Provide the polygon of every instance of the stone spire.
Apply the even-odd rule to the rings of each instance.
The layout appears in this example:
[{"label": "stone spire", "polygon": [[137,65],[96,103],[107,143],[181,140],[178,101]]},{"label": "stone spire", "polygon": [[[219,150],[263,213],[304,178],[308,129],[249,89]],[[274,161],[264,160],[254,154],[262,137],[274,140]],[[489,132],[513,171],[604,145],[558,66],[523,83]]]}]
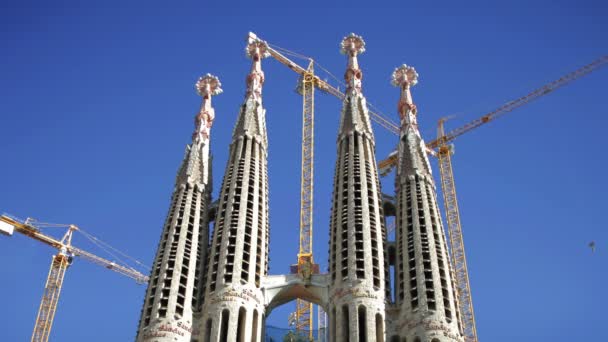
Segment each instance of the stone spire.
[{"label": "stone spire", "polygon": [[[398,166],[397,174],[407,174],[411,172],[404,170],[405,168],[419,170],[429,175],[432,173],[430,165],[426,151],[426,147],[419,131],[417,120],[417,108],[412,99],[411,91],[411,87],[417,84],[418,80],[418,74],[413,67],[404,64],[393,71],[391,84],[400,88],[400,98],[398,102],[398,112],[400,116],[401,129],[400,132],[400,147],[403,153],[402,157]],[[406,139],[409,142],[405,143]]]},{"label": "stone spire", "polygon": [[374,141],[369,115],[365,99],[361,91],[361,71],[358,64],[357,55],[364,51],[364,43],[361,37],[351,34],[342,40],[341,51],[348,55],[348,65],[345,76],[348,86],[341,115],[341,122],[337,142],[337,157],[335,173],[330,229],[330,270],[329,309],[331,341],[384,341],[385,305],[388,277],[388,264],[384,251],[385,231],[381,192],[376,165]]},{"label": "stone spire", "polygon": [[241,107],[234,130],[218,204],[217,215],[210,249],[202,317],[198,327],[201,332],[203,341],[261,341],[264,310],[264,297],[261,287],[263,278],[268,273],[268,193],[267,170],[267,142],[265,118],[265,110],[262,105],[262,87],[264,80],[264,74],[261,67],[261,59],[268,55],[266,43],[254,38],[248,40],[247,54],[252,60],[252,67],[247,79],[247,88],[244,102]]},{"label": "stone spire", "polygon": [[195,85],[197,92],[202,98],[201,108],[199,113],[195,118],[195,130],[193,134],[193,142],[198,144],[205,143],[209,140],[211,127],[215,118],[215,113],[214,109],[211,105],[211,97],[222,93],[221,84],[218,78],[210,74],[206,74],[205,76],[199,78],[199,79]]},{"label": "stone spire", "polygon": [[242,105],[240,111],[233,133],[233,140],[243,135],[260,138],[266,149],[267,143],[267,136],[265,120],[265,110],[262,104],[262,88],[265,78],[261,66],[261,60],[269,56],[267,43],[258,39],[249,38],[247,46],[245,50],[248,57],[252,59],[251,69],[246,79],[246,91],[244,103]]},{"label": "stone spire", "polygon": [[369,115],[365,97],[362,94],[362,73],[360,69],[357,56],[365,51],[365,42],[361,37],[352,33],[343,39],[340,45],[340,52],[348,56],[348,65],[344,76],[347,86],[341,117],[340,130],[340,135],[345,134],[349,134],[355,131],[359,131],[367,136],[372,144],[374,144],[374,139]]},{"label": "stone spire", "polygon": [[209,151],[209,141],[210,129],[214,119],[214,111],[211,105],[211,96],[221,93],[221,84],[217,78],[208,74],[199,79],[196,85],[198,92],[203,98],[201,108],[195,119],[195,131],[192,138],[192,143],[186,147],[186,152],[178,172],[169,212],[163,228],[142,310],[137,338],[138,342],[148,341],[161,342],[190,341],[198,335],[198,331],[194,328],[194,313],[200,306],[202,299],[201,280],[204,273],[208,242],[208,232],[207,209],[210,202],[211,190]]},{"label": "stone spire", "polygon": [[195,85],[195,89],[202,98],[201,108],[194,118],[195,128],[192,137],[192,143],[186,146],[183,162],[177,175],[176,185],[183,183],[207,185],[211,188],[210,176],[211,164],[209,158],[210,158],[209,143],[211,127],[215,118],[215,113],[214,109],[211,105],[211,97],[222,93],[221,84],[218,78],[210,74],[200,77]]},{"label": "stone spire", "polygon": [[264,73],[261,67],[261,59],[265,58],[270,56],[267,43],[259,39],[248,37],[248,44],[245,50],[247,57],[251,58],[253,62],[251,66],[251,70],[246,80],[247,88],[246,97],[253,97],[257,99],[261,102],[262,87],[264,82]]},{"label": "stone spire", "polygon": [[361,87],[362,73],[359,67],[357,55],[365,52],[365,41],[359,36],[352,33],[343,39],[340,46],[340,52],[348,56],[348,66],[344,76],[347,84],[347,93],[361,93]]},{"label": "stone spire", "polygon": [[410,341],[464,342],[457,305],[450,261],[434,184],[424,142],[418,130],[416,107],[413,103],[410,88],[417,83],[418,75],[413,67],[402,65],[393,71],[392,84],[400,88],[401,94],[398,104],[398,109],[401,120],[401,130],[398,151],[398,163],[396,181],[396,232],[395,297],[399,312],[398,324],[395,331],[390,331],[391,338],[399,338]]},{"label": "stone spire", "polygon": [[414,68],[405,64],[395,69],[392,75],[391,84],[401,89],[398,105],[398,111],[400,118],[401,126],[407,129],[412,129],[418,132],[418,125],[416,119],[417,109],[412,99],[410,88],[418,83],[418,74]]}]

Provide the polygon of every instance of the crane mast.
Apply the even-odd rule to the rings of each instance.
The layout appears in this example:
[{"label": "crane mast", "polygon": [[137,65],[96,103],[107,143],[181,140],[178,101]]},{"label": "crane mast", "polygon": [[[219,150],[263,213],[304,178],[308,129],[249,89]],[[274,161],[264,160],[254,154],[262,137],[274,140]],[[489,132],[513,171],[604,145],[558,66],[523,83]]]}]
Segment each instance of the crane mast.
[{"label": "crane mast", "polygon": [[65,244],[65,247],[62,247],[57,254],[53,256],[43,295],[37,316],[32,338],[32,342],[47,341],[49,337],[59,298],[63,282],[67,268],[71,263],[72,257],[66,248],[71,246],[73,231],[77,229],[74,225],[70,225],[68,230],[61,242]]},{"label": "crane mast", "polygon": [[305,75],[303,75],[301,83],[301,92],[303,97],[302,128],[302,153],[301,176],[301,196],[300,219],[300,238],[298,259],[303,261],[298,263],[301,265],[306,262],[312,262],[313,212],[313,189],[314,167],[314,68],[312,59]]},{"label": "crane mast", "polygon": [[[466,342],[478,342],[475,318],[470,287],[466,257],[458,204],[452,167],[451,158],[453,150],[451,145],[443,143],[438,148],[437,158],[440,169],[441,186],[443,195],[445,211],[451,249],[451,259],[454,273],[453,277],[456,284],[457,305],[458,305]],[[444,135],[444,128],[443,124],[445,120],[439,120],[438,137],[440,140]]]},{"label": "crane mast", "polygon": [[72,246],[71,242],[72,240],[73,232],[79,230],[75,225],[51,225],[57,227],[63,227],[67,226],[68,230],[60,241],[41,232],[40,227],[45,224],[37,224],[33,219],[28,219],[23,222],[6,214],[0,216],[0,222],[2,230],[8,235],[12,235],[13,230],[57,249],[58,253],[53,256],[50,268],[42,298],[38,312],[31,340],[33,342],[47,342],[49,337],[56,311],[58,302],[67,268],[71,263],[74,256],[79,256],[106,268],[134,279],[139,283],[146,283],[149,278],[136,270],[105,259],[83,250]]},{"label": "crane mast", "polygon": [[68,255],[60,252],[58,254],[54,255],[52,261],[44,291],[37,316],[32,338],[32,342],[44,341],[48,341],[51,328],[54,317],[66,270],[70,263]]},{"label": "crane mast", "polygon": [[[314,263],[312,246],[313,236],[313,204],[314,172],[314,63],[311,59],[305,74],[302,75],[299,90],[303,98],[302,125],[302,154],[301,177],[300,226],[299,252],[298,254],[297,273],[301,275],[304,279],[309,280],[312,273],[319,273],[319,267]],[[312,342],[313,336],[313,307],[312,303],[299,299],[296,300],[295,327],[297,332],[302,333],[308,332],[308,337]]]}]

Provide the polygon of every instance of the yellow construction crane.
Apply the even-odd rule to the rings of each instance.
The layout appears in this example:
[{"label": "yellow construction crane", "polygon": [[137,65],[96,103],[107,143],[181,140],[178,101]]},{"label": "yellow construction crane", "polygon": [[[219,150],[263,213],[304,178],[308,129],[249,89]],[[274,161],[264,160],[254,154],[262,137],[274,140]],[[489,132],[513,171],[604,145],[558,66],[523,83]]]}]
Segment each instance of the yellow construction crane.
[{"label": "yellow construction crane", "polygon": [[[74,225],[51,224],[39,222],[29,218],[24,221],[5,214],[0,216],[0,233],[11,236],[15,231],[57,249],[58,253],[53,256],[43,295],[37,316],[31,340],[33,342],[44,342],[48,341],[60,294],[66,270],[72,262],[73,257],[77,256],[104,267],[108,269],[134,279],[141,284],[148,282],[148,277],[134,269],[105,259],[83,250],[72,246],[73,231],[79,231],[78,227]],[[63,227],[68,229],[60,241],[43,233],[41,229],[48,227]],[[100,242],[99,240],[87,234],[86,236]]]},{"label": "yellow construction crane", "polygon": [[[451,160],[454,146],[449,143],[461,135],[485,124],[511,111],[545,95],[560,87],[585,75],[608,63],[608,56],[604,56],[568,74],[539,88],[520,98],[510,101],[493,111],[461,127],[454,129],[446,134],[444,130],[444,124],[447,118],[440,119],[438,125],[438,138],[426,144],[429,154],[436,156],[440,167],[441,184],[450,243],[452,261],[454,269],[457,292],[464,332],[466,342],[478,342],[473,306],[461,224]],[[390,157],[380,162],[379,167],[384,176],[395,166],[397,160],[397,154],[393,152]]]},{"label": "yellow construction crane", "polygon": [[[319,265],[314,262],[312,245],[313,231],[313,200],[314,178],[314,90],[315,86],[314,79],[314,61],[310,60],[309,65],[306,71],[301,77],[301,83],[299,87],[299,91],[303,98],[302,125],[302,151],[301,174],[301,187],[300,230],[299,249],[295,271],[305,279],[309,279],[313,273],[319,273]],[[296,303],[295,327],[297,332],[304,332],[308,330],[308,337],[312,342],[313,336],[313,304],[297,298]]]}]

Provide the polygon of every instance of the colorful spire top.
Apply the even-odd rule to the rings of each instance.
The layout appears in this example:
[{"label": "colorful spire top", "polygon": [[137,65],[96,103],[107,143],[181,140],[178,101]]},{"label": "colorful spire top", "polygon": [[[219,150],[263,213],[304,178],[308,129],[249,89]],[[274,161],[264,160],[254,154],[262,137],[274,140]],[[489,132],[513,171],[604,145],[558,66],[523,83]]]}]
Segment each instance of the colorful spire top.
[{"label": "colorful spire top", "polygon": [[419,76],[414,67],[403,64],[394,70],[392,77],[391,84],[397,87],[403,87],[404,85],[413,86],[417,84]]},{"label": "colorful spire top", "polygon": [[255,60],[255,54],[259,54],[261,58],[265,58],[270,56],[270,53],[268,51],[268,46],[266,42],[258,38],[254,33],[250,32],[247,38],[248,42],[246,49],[246,56]]},{"label": "colorful spire top", "polygon": [[361,84],[362,74],[358,64],[357,55],[363,53],[365,50],[365,43],[362,37],[361,37],[352,33],[343,39],[340,45],[340,53],[348,55],[348,65],[347,70],[344,76],[347,84],[347,93],[352,93],[354,92],[361,93]]},{"label": "colorful spire top", "polygon": [[264,82],[264,74],[261,67],[261,59],[271,56],[269,55],[267,42],[260,40],[254,33],[249,33],[248,40],[248,44],[245,50],[247,57],[251,58],[253,62],[250,73],[247,77],[246,84],[247,82],[247,96],[253,96],[261,99],[262,86]]},{"label": "colorful spire top", "polygon": [[223,92],[221,88],[221,83],[217,77],[209,74],[209,73],[199,78],[195,85],[198,94],[203,98],[200,111],[195,118],[195,131],[193,135],[193,140],[200,142],[208,140],[210,133],[210,129],[213,123],[215,116],[214,110],[211,104],[211,97],[219,94]]},{"label": "colorful spire top", "polygon": [[392,75],[391,84],[401,89],[400,98],[398,104],[398,111],[400,115],[402,128],[408,125],[417,126],[416,116],[417,112],[416,106],[413,102],[410,90],[410,87],[416,85],[418,81],[418,74],[414,68],[405,64],[403,64],[395,69]]},{"label": "colorful spire top", "polygon": [[342,39],[341,46],[341,50],[340,50],[342,54],[356,55],[365,52],[365,42],[362,37],[352,33]]},{"label": "colorful spire top", "polygon": [[209,108],[210,104],[211,97],[222,93],[224,89],[221,89],[221,83],[217,77],[208,73],[207,74],[199,78],[195,85],[195,89],[197,90],[197,94],[203,97],[203,102],[206,102],[206,100],[209,100]]}]

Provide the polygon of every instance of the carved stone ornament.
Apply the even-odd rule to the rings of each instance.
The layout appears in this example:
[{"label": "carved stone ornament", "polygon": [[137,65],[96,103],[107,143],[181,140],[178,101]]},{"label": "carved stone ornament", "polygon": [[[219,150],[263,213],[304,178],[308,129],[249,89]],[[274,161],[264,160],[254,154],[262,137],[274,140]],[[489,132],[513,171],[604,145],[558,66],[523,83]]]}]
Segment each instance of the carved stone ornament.
[{"label": "carved stone ornament", "polygon": [[249,35],[248,39],[248,43],[245,49],[246,54],[248,58],[255,59],[255,56],[258,55],[260,59],[269,57],[270,53],[268,51],[268,46],[266,42],[254,36]]},{"label": "carved stone ornament", "polygon": [[359,67],[357,55],[363,53],[365,50],[365,41],[359,36],[352,33],[345,37],[344,37],[340,45],[340,52],[348,56],[348,65],[344,76],[347,86],[347,94],[361,93],[361,85],[362,73]]},{"label": "carved stone ornament", "polygon": [[215,114],[213,109],[211,106],[211,97],[222,93],[221,83],[217,77],[209,73],[199,78],[195,85],[197,92],[203,99],[199,113],[195,117],[195,131],[193,134],[193,139],[202,142],[208,140],[210,135],[210,129],[215,118]]},{"label": "carved stone ornament", "polygon": [[400,98],[398,104],[398,110],[400,117],[402,126],[407,125],[417,126],[417,122],[416,118],[417,112],[417,107],[413,102],[410,87],[417,84],[419,76],[414,67],[403,64],[395,69],[391,78],[391,84],[400,88]]},{"label": "carved stone ornament", "polygon": [[401,87],[405,84],[412,86],[416,85],[418,81],[418,76],[419,76],[414,67],[409,66],[404,64],[395,69],[393,73],[392,72],[391,84],[397,87]]},{"label": "carved stone ornament", "polygon": [[210,96],[214,96],[222,93],[223,91],[221,87],[221,83],[217,77],[208,73],[207,74],[199,78],[195,85],[198,94],[203,97]]},{"label": "carved stone ornament", "polygon": [[340,52],[343,54],[360,54],[365,52],[365,42],[362,37],[352,33],[345,37],[344,37],[340,45]]}]

